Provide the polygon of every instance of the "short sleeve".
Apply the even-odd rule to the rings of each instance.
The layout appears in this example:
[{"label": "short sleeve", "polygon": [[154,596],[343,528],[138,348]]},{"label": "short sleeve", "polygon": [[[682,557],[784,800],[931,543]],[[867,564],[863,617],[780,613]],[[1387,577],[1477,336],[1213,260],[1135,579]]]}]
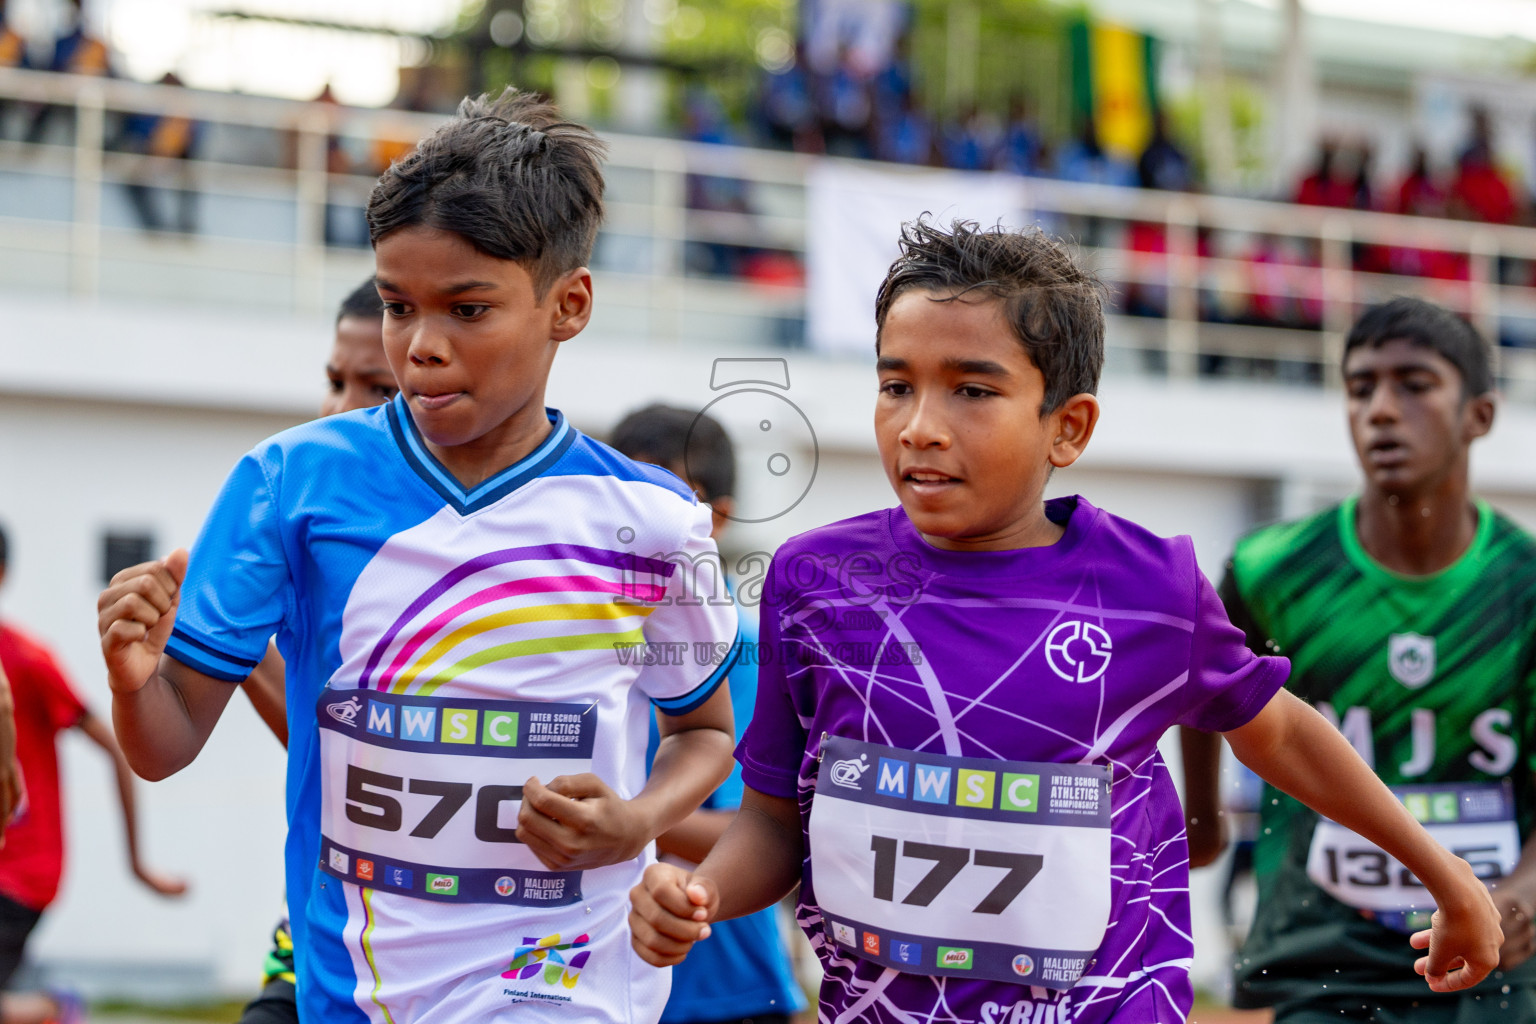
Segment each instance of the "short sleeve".
[{"label": "short sleeve", "polygon": [[87,714],[88,710],[51,653],[40,648],[35,651],[30,673],[31,681],[37,688],[50,728],[55,732],[66,730],[80,723]]},{"label": "short sleeve", "polygon": [[757,695],[752,719],[736,752],[745,785],[770,796],[794,799],[798,793],[798,776],[807,748],[807,731],[795,707],[791,686],[801,672],[808,671],[783,635],[782,614],[786,607],[784,594],[777,582],[777,557],[765,580],[760,616],[760,640],[753,651],[758,663]]},{"label": "short sleeve", "polygon": [[724,567],[711,534],[713,522],[710,506],[700,503],[694,507],[688,531],[680,550],[667,558],[672,568],[664,596],[644,623],[645,642],[661,654],[643,669],[636,683],[662,713],[675,716],[687,713],[703,705],[724,681],[740,653],[741,645],[735,601],[726,587]]},{"label": "short sleeve", "polygon": [[1203,731],[1223,732],[1238,728],[1252,719],[1284,684],[1289,674],[1289,662],[1284,658],[1258,656],[1250,649],[1243,631],[1232,623],[1213,585],[1197,570],[1197,608],[1191,648],[1185,707],[1180,723]]},{"label": "short sleeve", "polygon": [[[1527,751],[1525,762],[1529,770],[1536,773],[1536,645],[1528,642],[1525,660],[1521,668],[1521,696],[1515,705],[1522,720],[1517,723],[1520,749]],[[1536,619],[1536,615],[1527,615],[1527,622]]]},{"label": "short sleeve", "polygon": [[1242,595],[1238,581],[1236,562],[1230,559],[1217,590],[1218,596],[1231,623],[1243,632],[1246,644],[1256,654],[1263,655],[1275,649],[1270,643],[1271,638],[1258,621],[1247,601]]},{"label": "short sleeve", "polygon": [[209,676],[231,682],[242,682],[263,658],[269,641],[294,605],[292,576],[284,549],[281,518],[271,477],[260,455],[252,453],[240,461],[227,479],[194,545],[187,577],[183,583],[176,625],[166,651],[174,659]]}]

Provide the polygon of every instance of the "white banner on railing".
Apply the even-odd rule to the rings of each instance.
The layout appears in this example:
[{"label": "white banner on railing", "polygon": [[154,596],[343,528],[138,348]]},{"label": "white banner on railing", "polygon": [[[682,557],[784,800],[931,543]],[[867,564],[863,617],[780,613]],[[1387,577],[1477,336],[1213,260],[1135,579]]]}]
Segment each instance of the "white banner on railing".
[{"label": "white banner on railing", "polygon": [[901,169],[829,160],[815,162],[807,176],[807,327],[810,346],[826,353],[873,354],[875,326],[873,312],[876,292],[897,252],[901,225],[927,212],[944,225],[957,218],[974,220],[984,225],[1020,226],[1025,206],[1025,179],[1004,174]]}]

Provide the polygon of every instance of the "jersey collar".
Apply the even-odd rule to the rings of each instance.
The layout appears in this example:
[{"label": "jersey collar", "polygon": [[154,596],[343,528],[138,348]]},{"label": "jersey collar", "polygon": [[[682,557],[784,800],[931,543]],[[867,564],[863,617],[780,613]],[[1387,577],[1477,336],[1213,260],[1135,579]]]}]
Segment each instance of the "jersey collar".
[{"label": "jersey collar", "polygon": [[1359,494],[1346,497],[1339,507],[1338,520],[1339,536],[1347,558],[1366,576],[1391,586],[1415,588],[1427,588],[1443,585],[1457,585],[1479,572],[1495,526],[1496,513],[1484,499],[1474,498],[1478,521],[1472,542],[1455,562],[1433,573],[1422,575],[1403,574],[1387,568],[1370,556],[1359,540],[1356,522]]},{"label": "jersey collar", "polygon": [[402,397],[397,395],[386,407],[391,430],[397,445],[411,468],[460,515],[467,515],[493,504],[528,481],[540,476],[558,461],[575,441],[576,433],[559,410],[545,409],[552,428],[550,434],[534,451],[467,491],[427,448]]}]

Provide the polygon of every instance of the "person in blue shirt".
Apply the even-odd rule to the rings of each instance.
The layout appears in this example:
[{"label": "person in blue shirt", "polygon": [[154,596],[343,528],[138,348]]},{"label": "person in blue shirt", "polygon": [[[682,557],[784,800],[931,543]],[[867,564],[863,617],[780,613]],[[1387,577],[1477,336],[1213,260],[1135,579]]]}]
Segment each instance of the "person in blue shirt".
[{"label": "person in blue shirt", "polygon": [[[661,1024],[784,1024],[807,1004],[794,979],[773,906],[744,917],[717,923],[684,963],[674,966],[671,994],[661,1017]],[[727,526],[734,506],[735,458],[732,443],[721,425],[706,414],[656,403],[628,414],[615,428],[610,442],[620,453],[639,462],[651,462],[677,474],[712,508],[716,541]],[[739,764],[698,810],[656,839],[660,858],[690,865],[701,861],[735,815],[744,791]],[[742,657],[730,670],[727,682],[735,714],[737,742],[748,726],[756,701],[757,677],[756,658]],[[757,626],[743,614],[741,624],[744,650],[756,651]],[[654,757],[660,736],[653,716],[649,752]]]}]

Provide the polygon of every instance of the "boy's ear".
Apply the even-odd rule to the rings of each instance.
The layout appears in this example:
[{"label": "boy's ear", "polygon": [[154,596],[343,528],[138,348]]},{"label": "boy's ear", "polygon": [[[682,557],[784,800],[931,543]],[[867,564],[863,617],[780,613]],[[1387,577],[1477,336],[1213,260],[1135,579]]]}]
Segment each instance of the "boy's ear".
[{"label": "boy's ear", "polygon": [[1489,433],[1493,424],[1497,408],[1496,395],[1492,392],[1466,399],[1464,410],[1464,442],[1468,443]]},{"label": "boy's ear", "polygon": [[551,340],[562,342],[573,337],[586,327],[592,315],[593,299],[592,277],[589,268],[581,267],[561,276],[551,285],[548,298],[553,307],[554,318],[551,329]]},{"label": "boy's ear", "polygon": [[730,518],[734,513],[736,507],[734,498],[730,496],[721,496],[710,500],[712,512],[712,519],[711,538],[716,539],[728,527]]},{"label": "boy's ear", "polygon": [[1065,468],[1071,466],[1080,457],[1090,441],[1100,415],[1100,406],[1095,396],[1087,393],[1080,393],[1067,399],[1061,407],[1047,417],[1048,436],[1052,439],[1047,458],[1054,468]]}]

